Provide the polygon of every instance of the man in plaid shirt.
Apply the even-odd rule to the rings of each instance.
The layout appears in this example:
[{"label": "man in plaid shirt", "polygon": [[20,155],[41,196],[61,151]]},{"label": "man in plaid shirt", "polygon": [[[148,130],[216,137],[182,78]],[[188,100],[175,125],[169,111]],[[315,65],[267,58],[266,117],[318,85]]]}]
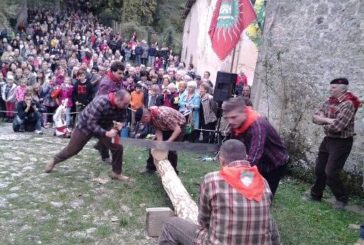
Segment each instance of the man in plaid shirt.
[{"label": "man in plaid shirt", "polygon": [[92,101],[81,113],[76,127],[72,133],[71,138],[67,146],[57,154],[54,157],[46,166],[45,172],[50,173],[57,164],[79,153],[82,149],[92,137],[97,137],[112,153],[112,178],[123,181],[129,180],[129,177],[122,174],[122,164],[123,148],[121,144],[112,143],[112,139],[118,135],[118,130],[122,129],[122,121],[125,121],[126,117],[126,110],[130,102],[130,94],[125,90],[121,90],[109,93],[108,95],[99,96]]},{"label": "man in plaid shirt", "polygon": [[247,159],[252,166],[256,166],[260,172],[267,181],[273,194],[274,195],[278,187],[280,180],[284,174],[289,158],[287,150],[278,133],[265,116],[262,116],[256,111],[246,104],[244,97],[239,96],[225,101],[222,106],[223,114],[231,129],[232,138],[242,141],[245,145],[247,149],[248,157]]},{"label": "man in plaid shirt", "polygon": [[324,130],[325,136],[319,148],[319,152],[316,161],[315,173],[316,177],[315,182],[311,189],[311,193],[305,193],[304,200],[320,201],[326,184],[329,186],[336,199],[335,208],[340,209],[344,209],[348,201],[348,195],[340,178],[340,173],[350,153],[353,144],[354,128],[354,122],[356,111],[361,105],[359,99],[351,93],[347,91],[349,82],[346,78],[338,78],[330,81],[330,93],[331,97],[320,106],[313,116],[313,123],[323,126]]},{"label": "man in plaid shirt", "polygon": [[279,235],[275,223],[270,214],[270,207],[272,198],[272,194],[266,181],[259,172],[256,166],[251,166],[246,160],[246,154],[245,145],[241,142],[235,139],[224,142],[220,149],[219,155],[219,159],[221,166],[221,170],[207,174],[201,184],[199,203],[198,225],[186,220],[174,217],[167,220],[164,225],[159,240],[159,245],[172,244],[195,244],[199,245],[208,244],[240,245],[259,244],[269,245],[270,244],[279,244]]},{"label": "man in plaid shirt", "polygon": [[[136,122],[148,123],[152,125],[155,129],[156,140],[163,141],[173,142],[174,141],[182,141],[184,136],[185,127],[186,121],[184,116],[178,111],[170,107],[163,106],[157,107],[158,106],[153,106],[148,109],[144,108],[141,108],[136,111],[135,118]],[[168,159],[175,170],[178,175],[177,164],[178,157],[176,151],[168,151]],[[153,157],[150,152],[148,160],[145,173],[152,173],[156,171],[156,166],[155,168]]]}]

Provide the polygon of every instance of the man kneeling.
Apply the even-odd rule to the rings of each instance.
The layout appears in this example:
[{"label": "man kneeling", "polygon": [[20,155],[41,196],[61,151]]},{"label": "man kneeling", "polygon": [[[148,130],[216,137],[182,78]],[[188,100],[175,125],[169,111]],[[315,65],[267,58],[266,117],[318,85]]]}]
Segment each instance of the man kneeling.
[{"label": "man kneeling", "polygon": [[247,159],[245,145],[241,142],[237,140],[228,140],[221,146],[219,154],[219,159],[221,167],[220,171],[209,173],[205,176],[200,188],[198,225],[183,219],[174,217],[167,220],[164,225],[159,240],[159,245],[170,244],[268,244],[279,244],[279,235],[275,223],[270,214],[270,207],[272,198],[272,194],[266,181],[258,171],[256,166],[251,167]]},{"label": "man kneeling", "polygon": [[39,104],[34,101],[32,95],[33,94],[26,94],[23,101],[18,102],[17,107],[16,105],[17,114],[13,122],[13,128],[14,132],[34,131],[34,129],[37,134],[42,134],[41,127],[41,116],[39,110]]}]

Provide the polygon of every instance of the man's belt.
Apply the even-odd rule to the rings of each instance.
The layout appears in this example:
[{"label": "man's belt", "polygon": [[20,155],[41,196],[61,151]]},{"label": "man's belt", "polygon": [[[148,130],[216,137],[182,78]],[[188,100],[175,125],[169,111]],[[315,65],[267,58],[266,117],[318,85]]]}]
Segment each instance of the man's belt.
[{"label": "man's belt", "polygon": [[218,152],[219,148],[219,145],[215,144],[196,143],[184,142],[171,142],[161,141],[149,140],[129,138],[121,138],[121,144],[126,145],[151,149],[155,149],[163,151],[177,151],[200,152]]}]

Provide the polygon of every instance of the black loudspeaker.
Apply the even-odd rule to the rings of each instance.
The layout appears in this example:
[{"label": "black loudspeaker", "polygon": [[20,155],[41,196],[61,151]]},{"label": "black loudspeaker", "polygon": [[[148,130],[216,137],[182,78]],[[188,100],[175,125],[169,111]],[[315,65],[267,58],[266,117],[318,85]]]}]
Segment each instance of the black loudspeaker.
[{"label": "black loudspeaker", "polygon": [[237,78],[237,74],[218,71],[215,85],[214,94],[213,96],[215,101],[220,102],[226,101],[227,100],[232,97],[234,89],[235,89],[235,85]]}]

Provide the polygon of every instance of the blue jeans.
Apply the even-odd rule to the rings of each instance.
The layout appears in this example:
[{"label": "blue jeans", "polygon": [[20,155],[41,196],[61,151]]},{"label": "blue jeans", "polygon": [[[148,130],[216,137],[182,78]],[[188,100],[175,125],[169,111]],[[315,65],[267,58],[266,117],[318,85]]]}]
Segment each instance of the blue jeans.
[{"label": "blue jeans", "polygon": [[141,55],[136,55],[136,60],[135,61],[137,65],[140,65],[141,63]]},{"label": "blue jeans", "polygon": [[66,108],[66,126],[69,127],[70,127],[71,123],[71,113],[70,115],[71,111],[71,108]]},{"label": "blue jeans", "polygon": [[154,65],[155,60],[155,56],[148,56],[148,66],[149,66],[153,67]]}]

